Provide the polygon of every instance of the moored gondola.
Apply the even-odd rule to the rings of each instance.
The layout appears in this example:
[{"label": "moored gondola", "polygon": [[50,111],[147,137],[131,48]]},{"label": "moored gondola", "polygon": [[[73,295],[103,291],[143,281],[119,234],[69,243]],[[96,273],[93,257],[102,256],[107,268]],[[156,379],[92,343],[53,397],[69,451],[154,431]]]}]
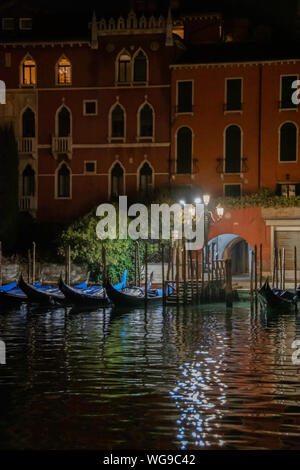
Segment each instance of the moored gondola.
[{"label": "moored gondola", "polygon": [[272,289],[270,286],[267,278],[265,282],[262,286],[258,291],[258,296],[261,306],[270,310],[282,311],[283,312],[297,309],[297,296],[294,292],[286,291],[288,290]]},{"label": "moored gondola", "polygon": [[149,304],[158,303],[162,301],[162,296],[160,290],[152,289],[147,291],[147,298],[145,298],[145,290],[141,288],[137,287],[127,287],[117,290],[107,279],[104,284],[107,294],[112,303],[117,307],[130,307],[132,308],[145,306],[145,304]]},{"label": "moored gondola", "polygon": [[41,304],[54,305],[60,305],[66,303],[66,299],[62,292],[58,288],[54,288],[50,286],[32,285],[28,283],[24,280],[21,274],[18,285],[21,289],[26,295],[29,302]]},{"label": "moored gondola", "polygon": [[59,288],[69,303],[76,306],[99,307],[106,307],[110,303],[105,290],[102,286],[92,286],[85,289],[80,289],[67,285],[60,277],[59,284]]}]

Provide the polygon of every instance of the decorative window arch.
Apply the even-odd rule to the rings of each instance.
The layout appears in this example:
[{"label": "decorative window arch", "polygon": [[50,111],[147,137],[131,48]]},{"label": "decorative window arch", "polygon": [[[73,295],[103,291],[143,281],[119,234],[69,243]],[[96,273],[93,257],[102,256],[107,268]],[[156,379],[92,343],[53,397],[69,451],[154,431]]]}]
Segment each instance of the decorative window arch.
[{"label": "decorative window arch", "polygon": [[120,84],[123,84],[130,83],[132,78],[131,75],[131,57],[127,50],[123,49],[118,55],[117,57],[116,64],[116,82]]},{"label": "decorative window arch", "polygon": [[110,30],[114,30],[115,28],[116,27],[114,18],[110,18],[108,24],[108,29]]},{"label": "decorative window arch", "polygon": [[63,161],[60,166],[57,168],[56,173],[56,197],[59,198],[67,198],[67,199],[71,198],[71,171],[67,164]]},{"label": "decorative window arch", "polygon": [[35,172],[29,163],[25,168],[22,173],[22,196],[27,197],[33,197],[35,194]]},{"label": "decorative window arch", "polygon": [[27,138],[31,138],[35,137],[35,114],[33,110],[28,106],[27,106],[22,113],[21,118],[21,133],[22,137]]},{"label": "decorative window arch", "polygon": [[59,85],[71,85],[72,81],[72,66],[70,60],[64,55],[62,55],[56,64],[56,84]]},{"label": "decorative window arch", "polygon": [[125,29],[125,19],[123,17],[119,17],[117,21],[117,29]]},{"label": "decorative window arch", "polygon": [[124,169],[119,162],[116,162],[111,169],[110,174],[110,197],[112,198],[116,198],[120,195],[124,194]]},{"label": "decorative window arch", "polygon": [[124,108],[120,104],[118,101],[111,109],[109,115],[109,138],[112,139],[120,139],[124,140],[125,138],[125,121],[126,116]]},{"label": "decorative window arch", "polygon": [[280,126],[279,131],[279,158],[280,162],[296,162],[298,157],[298,128],[296,124],[292,122],[285,122]]},{"label": "decorative window arch", "polygon": [[141,105],[141,106],[138,111],[138,138],[154,138],[154,111],[152,106],[147,102],[146,102]]},{"label": "decorative window arch", "polygon": [[139,23],[139,28],[143,29],[146,28],[147,28],[147,20],[145,16],[143,14],[140,18]]},{"label": "decorative window arch", "polygon": [[20,65],[20,80],[21,86],[28,87],[32,87],[36,86],[37,80],[37,68],[36,63],[30,54],[27,54],[22,61]]},{"label": "decorative window arch", "polygon": [[56,114],[56,136],[59,137],[68,137],[72,135],[72,118],[70,109],[64,104],[57,109]]},{"label": "decorative window arch", "polygon": [[135,54],[133,57],[133,81],[136,82],[143,82],[141,83],[147,82],[148,78],[148,58],[144,51],[140,48]]},{"label": "decorative window arch", "polygon": [[240,173],[241,169],[242,149],[242,133],[241,128],[237,125],[233,124],[228,126],[225,130],[225,173]]},{"label": "decorative window arch", "polygon": [[177,132],[177,144],[176,148],[177,152],[177,174],[192,174],[192,147],[193,135],[192,130],[188,127],[180,127]]},{"label": "decorative window arch", "polygon": [[148,196],[151,191],[153,187],[153,170],[149,163],[150,162],[145,161],[144,162],[140,168],[138,173],[139,177],[139,190],[143,195]]}]

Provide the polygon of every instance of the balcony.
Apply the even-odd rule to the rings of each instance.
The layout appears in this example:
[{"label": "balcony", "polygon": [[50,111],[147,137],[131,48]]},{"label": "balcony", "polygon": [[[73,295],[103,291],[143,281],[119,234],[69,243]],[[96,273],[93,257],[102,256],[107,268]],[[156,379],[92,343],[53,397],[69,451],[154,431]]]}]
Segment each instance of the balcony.
[{"label": "balcony", "polygon": [[36,158],[36,152],[37,148],[36,143],[36,138],[34,137],[22,137],[18,139],[18,151],[20,155],[24,155],[26,156],[31,155]]},{"label": "balcony", "polygon": [[52,153],[55,159],[57,159],[59,155],[67,155],[67,156],[70,160],[72,156],[72,137],[60,137],[52,136]]},{"label": "balcony", "polygon": [[217,158],[217,163],[216,172],[220,174],[241,174],[246,173],[249,171],[247,163],[247,158],[243,157],[245,158],[241,158],[240,163],[240,167],[236,169],[234,165],[232,165],[232,168],[227,168],[231,165],[226,165],[226,162],[224,158]]},{"label": "balcony", "polygon": [[37,209],[37,201],[35,196],[21,196],[19,200],[19,207],[20,211],[27,212],[35,212]]}]

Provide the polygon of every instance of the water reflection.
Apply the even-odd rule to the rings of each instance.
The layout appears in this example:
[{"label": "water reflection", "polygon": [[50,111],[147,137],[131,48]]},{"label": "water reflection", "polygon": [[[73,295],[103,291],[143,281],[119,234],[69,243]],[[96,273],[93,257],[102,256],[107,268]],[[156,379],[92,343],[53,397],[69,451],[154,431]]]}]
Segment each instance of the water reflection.
[{"label": "water reflection", "polygon": [[273,318],[254,311],[245,303],[228,310],[221,305],[175,309],[158,307],[146,311],[140,309],[129,312],[116,312],[110,309],[82,312],[69,309],[14,309],[3,311],[0,317],[0,336],[7,344],[7,366],[0,366],[1,419],[0,426],[0,448],[70,449],[251,449],[278,449],[299,448],[300,426],[300,368],[291,362],[291,343],[300,337],[300,319],[291,314]]}]

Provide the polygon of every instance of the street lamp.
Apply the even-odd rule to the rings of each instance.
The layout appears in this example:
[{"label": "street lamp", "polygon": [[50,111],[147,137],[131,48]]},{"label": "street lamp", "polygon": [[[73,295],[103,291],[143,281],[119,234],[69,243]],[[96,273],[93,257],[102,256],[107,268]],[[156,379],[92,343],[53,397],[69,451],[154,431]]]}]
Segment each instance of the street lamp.
[{"label": "street lamp", "polygon": [[208,205],[210,201],[210,195],[206,194],[204,194],[203,197],[203,201],[205,206],[209,206]]}]

